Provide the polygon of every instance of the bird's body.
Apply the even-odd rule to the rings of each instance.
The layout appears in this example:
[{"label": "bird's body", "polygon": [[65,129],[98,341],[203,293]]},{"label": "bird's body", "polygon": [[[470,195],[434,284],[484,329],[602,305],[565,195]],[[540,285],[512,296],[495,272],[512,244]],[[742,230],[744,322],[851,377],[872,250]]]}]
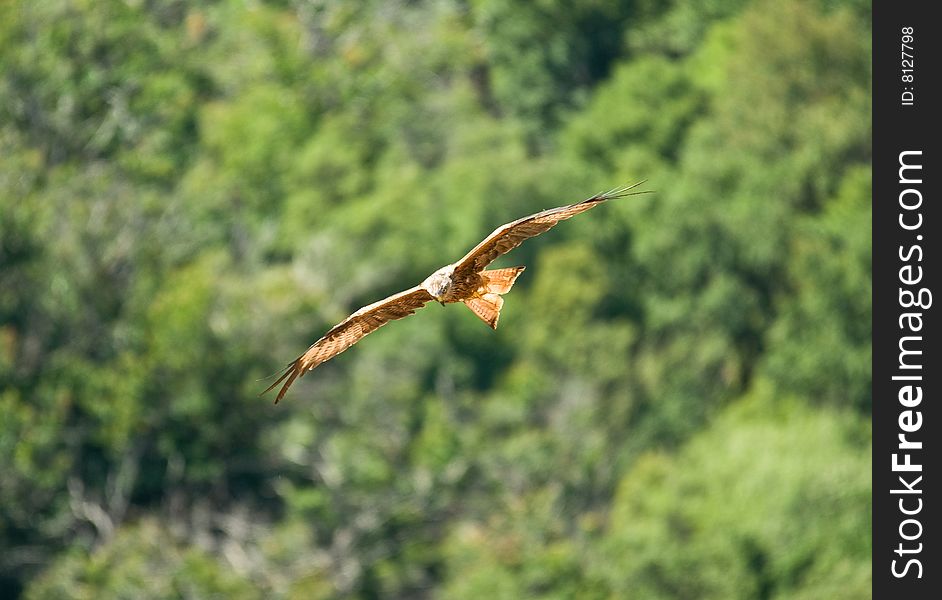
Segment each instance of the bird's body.
[{"label": "bird's body", "polygon": [[342,352],[368,334],[390,321],[406,317],[433,300],[443,304],[462,302],[477,316],[492,328],[496,329],[503,301],[502,295],[510,291],[516,279],[525,268],[521,266],[494,270],[484,269],[497,257],[508,252],[529,238],[544,232],[563,220],[590,209],[607,200],[646,192],[630,192],[644,181],[631,186],[596,195],[581,202],[539,212],[506,224],[499,227],[458,261],[437,270],[417,286],[361,308],[330,330],[304,353],[286,367],[278,379],[262,393],[266,393],[284,381],[275,401],[280,401],[296,378]]},{"label": "bird's body", "polygon": [[[458,288],[452,278],[454,273],[455,265],[451,264],[437,270],[422,282],[420,286],[441,303],[458,301]],[[451,293],[454,287],[456,293]]]}]

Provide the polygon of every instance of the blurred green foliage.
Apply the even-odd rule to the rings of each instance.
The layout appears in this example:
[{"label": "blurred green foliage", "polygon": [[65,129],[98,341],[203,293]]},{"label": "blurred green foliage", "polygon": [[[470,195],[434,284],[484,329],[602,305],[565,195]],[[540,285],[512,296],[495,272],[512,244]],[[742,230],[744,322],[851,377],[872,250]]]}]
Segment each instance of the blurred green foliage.
[{"label": "blurred green foliage", "polygon": [[[862,598],[870,595],[870,4],[819,0],[685,2],[665,0],[339,2],[334,0],[235,1],[7,0],[0,21],[0,594],[32,598]],[[609,204],[525,244],[498,265],[527,264],[495,334],[462,307],[431,307],[386,329],[304,378],[278,407],[256,397],[264,378],[354,309],[423,279],[505,221],[643,177],[657,193]]]}]

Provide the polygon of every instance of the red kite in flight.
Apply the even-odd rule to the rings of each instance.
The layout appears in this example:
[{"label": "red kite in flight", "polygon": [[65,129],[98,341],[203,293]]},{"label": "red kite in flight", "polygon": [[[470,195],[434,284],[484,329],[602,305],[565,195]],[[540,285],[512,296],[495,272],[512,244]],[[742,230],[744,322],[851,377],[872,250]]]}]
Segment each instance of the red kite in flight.
[{"label": "red kite in flight", "polygon": [[458,261],[436,271],[419,285],[359,309],[343,321],[329,330],[303,354],[285,368],[278,379],[261,394],[266,393],[285,381],[275,400],[276,404],[282,399],[295,379],[344,351],[364,337],[387,323],[410,315],[430,301],[435,300],[442,304],[462,302],[479,318],[492,328],[496,329],[503,301],[502,295],[510,291],[516,279],[526,267],[522,266],[492,270],[484,270],[495,259],[520,245],[525,240],[545,232],[560,222],[590,209],[608,200],[644,193],[630,191],[645,181],[633,185],[598,194],[578,203],[546,210],[500,226]]}]

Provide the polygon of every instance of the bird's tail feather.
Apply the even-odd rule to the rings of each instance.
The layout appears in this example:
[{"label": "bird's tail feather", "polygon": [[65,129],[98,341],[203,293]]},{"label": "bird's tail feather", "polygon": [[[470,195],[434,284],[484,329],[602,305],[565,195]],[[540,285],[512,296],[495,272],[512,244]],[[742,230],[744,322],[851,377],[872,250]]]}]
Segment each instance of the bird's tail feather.
[{"label": "bird's tail feather", "polygon": [[486,270],[480,273],[486,279],[485,287],[487,293],[505,294],[510,291],[517,277],[525,270],[524,266],[515,267],[491,270]]},{"label": "bird's tail feather", "polygon": [[503,298],[497,293],[488,292],[480,296],[463,301],[469,309],[492,329],[496,329],[500,314],[500,310],[503,304]]}]

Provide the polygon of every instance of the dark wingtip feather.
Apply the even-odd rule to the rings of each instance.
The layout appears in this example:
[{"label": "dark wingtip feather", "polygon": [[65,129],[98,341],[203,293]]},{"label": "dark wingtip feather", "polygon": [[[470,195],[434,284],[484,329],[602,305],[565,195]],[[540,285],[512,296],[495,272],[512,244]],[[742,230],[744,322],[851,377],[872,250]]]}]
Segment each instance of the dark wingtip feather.
[{"label": "dark wingtip feather", "polygon": [[302,371],[296,365],[292,370],[286,373],[287,376],[290,372],[290,376],[284,384],[282,388],[279,392],[274,402],[277,405],[280,401],[286,394],[289,388]]},{"label": "dark wingtip feather", "polygon": [[631,191],[639,186],[647,182],[647,179],[643,179],[633,184],[610,190],[607,192],[600,193],[588,200],[591,201],[603,201],[641,194],[651,193],[654,191],[652,190]]},{"label": "dark wingtip feather", "polygon": [[297,360],[287,365],[281,372],[281,374],[275,382],[259,394],[260,397],[266,394],[286,379],[289,375],[293,375],[279,392],[274,402],[276,404],[283,398],[288,388],[297,376],[296,370]]}]

